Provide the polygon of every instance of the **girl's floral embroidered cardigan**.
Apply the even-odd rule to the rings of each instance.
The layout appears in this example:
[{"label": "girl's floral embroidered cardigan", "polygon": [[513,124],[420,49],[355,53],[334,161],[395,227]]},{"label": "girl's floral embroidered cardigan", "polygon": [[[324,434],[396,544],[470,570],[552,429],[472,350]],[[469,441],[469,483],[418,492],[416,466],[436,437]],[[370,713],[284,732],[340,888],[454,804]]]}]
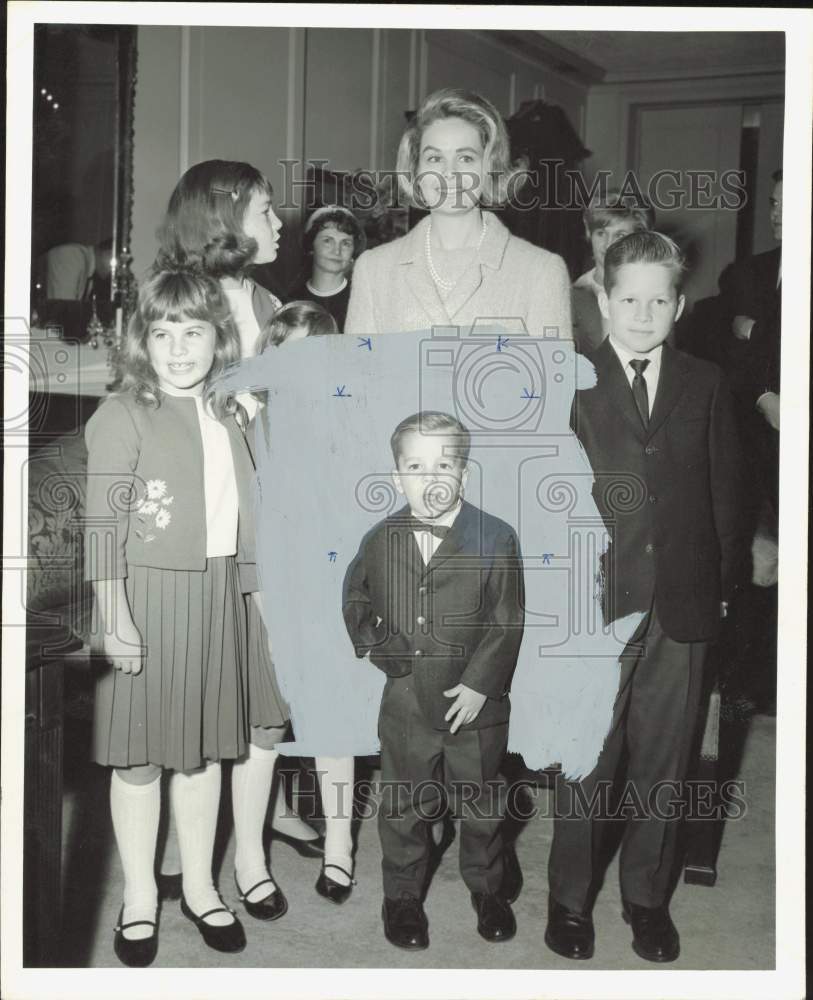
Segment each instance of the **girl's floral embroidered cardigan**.
[{"label": "girl's floral embroidered cardigan", "polygon": [[[126,578],[128,564],[167,569],[203,571],[206,564],[206,523],[203,468],[203,448],[194,398],[163,395],[159,407],[140,406],[130,392],[108,397],[90,418],[84,430],[89,454],[85,541],[85,576],[87,580]],[[238,490],[239,509],[237,558],[243,592],[257,590],[254,536],[254,469],[243,433],[232,415],[221,421],[229,435]]]}]

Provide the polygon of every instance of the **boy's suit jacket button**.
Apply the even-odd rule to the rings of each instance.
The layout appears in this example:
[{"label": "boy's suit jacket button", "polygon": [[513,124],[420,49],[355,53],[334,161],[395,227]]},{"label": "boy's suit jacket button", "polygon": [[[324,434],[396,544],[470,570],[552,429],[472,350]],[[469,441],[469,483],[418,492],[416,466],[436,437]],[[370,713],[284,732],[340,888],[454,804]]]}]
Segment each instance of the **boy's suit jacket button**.
[{"label": "boy's suit jacket button", "polygon": [[424,595],[427,591],[427,590],[426,586],[422,586],[420,587],[419,588],[419,594]]},{"label": "boy's suit jacket button", "polygon": [[423,615],[419,615],[416,620],[417,624],[422,625],[426,624],[426,619]]},{"label": "boy's suit jacket button", "polygon": [[424,654],[423,653],[421,649],[416,649],[414,653],[415,657],[420,657]]},{"label": "boy's suit jacket button", "polygon": [[654,495],[649,495],[648,500],[650,504],[654,504],[656,503],[658,498]]},{"label": "boy's suit jacket button", "polygon": [[645,449],[645,455],[652,455],[656,453],[659,449],[654,446],[647,446]]},{"label": "boy's suit jacket button", "polygon": [[654,545],[651,543],[647,543],[645,547],[645,551],[647,554],[651,554],[654,550]]}]

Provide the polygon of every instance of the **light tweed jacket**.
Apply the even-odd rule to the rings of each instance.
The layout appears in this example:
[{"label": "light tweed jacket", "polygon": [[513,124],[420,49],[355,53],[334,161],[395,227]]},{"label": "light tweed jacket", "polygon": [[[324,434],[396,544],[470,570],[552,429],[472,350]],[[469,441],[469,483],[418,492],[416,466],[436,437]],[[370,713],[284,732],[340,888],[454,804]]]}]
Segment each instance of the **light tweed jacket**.
[{"label": "light tweed jacket", "polygon": [[529,334],[541,336],[545,328],[558,328],[560,338],[571,339],[570,286],[568,273],[562,258],[512,235],[494,213],[484,213],[487,229],[479,254],[480,266],[469,268],[444,302],[439,296],[425,259],[425,238],[430,219],[425,217],[405,237],[363,253],[355,264],[351,296],[345,326],[345,334],[361,335],[430,329],[439,326],[469,327],[478,319],[491,325],[523,319]]}]

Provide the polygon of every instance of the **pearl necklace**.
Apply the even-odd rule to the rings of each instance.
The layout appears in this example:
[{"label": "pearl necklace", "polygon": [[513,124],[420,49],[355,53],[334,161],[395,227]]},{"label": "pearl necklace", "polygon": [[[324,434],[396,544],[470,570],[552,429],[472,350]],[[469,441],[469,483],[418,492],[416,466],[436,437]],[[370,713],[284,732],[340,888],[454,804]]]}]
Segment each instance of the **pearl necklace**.
[{"label": "pearl necklace", "polygon": [[[433,262],[431,248],[431,238],[432,224],[430,219],[429,226],[427,227],[425,241],[425,256],[427,265],[431,276],[436,285],[443,290],[447,292],[451,291],[454,287],[459,279],[451,281],[442,278],[438,273]],[[483,214],[481,233],[475,249],[475,257],[478,255],[484,241],[487,227],[485,216]]]}]

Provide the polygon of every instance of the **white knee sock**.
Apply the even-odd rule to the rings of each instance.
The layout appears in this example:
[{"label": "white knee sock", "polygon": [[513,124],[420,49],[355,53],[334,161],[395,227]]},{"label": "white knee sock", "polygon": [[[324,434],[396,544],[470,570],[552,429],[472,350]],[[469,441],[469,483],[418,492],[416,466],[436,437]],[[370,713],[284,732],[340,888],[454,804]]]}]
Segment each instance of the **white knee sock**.
[{"label": "white knee sock", "polygon": [[[345,758],[316,757],[315,761],[326,824],[325,849],[325,865],[337,865],[352,874],[352,845],[351,828],[353,797],[354,758]],[[326,874],[333,880],[344,885],[349,884],[349,879],[334,868],[330,868]]]},{"label": "white knee sock", "polygon": [[271,826],[274,831],[305,842],[318,839],[319,834],[296,813],[296,806],[290,807],[286,800],[284,783],[281,776],[273,793]]},{"label": "white knee sock", "polygon": [[[113,826],[124,875],[124,884],[122,925],[138,920],[156,921],[157,888],[154,876],[155,853],[160,813],[160,776],[148,784],[138,785],[125,782],[113,769],[110,788],[110,801]],[[136,940],[151,936],[151,928],[141,925],[123,933],[127,939]]]},{"label": "white knee sock", "polygon": [[[168,807],[167,814],[166,836],[159,870],[162,875],[177,875],[181,873],[181,860],[177,832],[172,809]],[[167,786],[167,800],[169,795]]]},{"label": "white knee sock", "polygon": [[[273,750],[264,749],[252,743],[247,756],[234,763],[232,773],[232,801],[236,847],[235,854],[235,874],[240,888],[245,892],[269,876],[262,839],[265,818],[278,752]],[[247,898],[251,903],[264,899],[274,891],[275,886],[266,882],[253,892],[248,892]]]},{"label": "white knee sock", "polygon": [[[170,784],[170,797],[177,830],[182,864],[184,898],[190,909],[197,915],[223,905],[214,887],[212,877],[212,859],[220,800],[221,770],[219,762],[209,762],[205,767],[190,773],[174,772]],[[233,922],[232,914],[221,912],[206,918],[207,923],[220,926]]]}]

